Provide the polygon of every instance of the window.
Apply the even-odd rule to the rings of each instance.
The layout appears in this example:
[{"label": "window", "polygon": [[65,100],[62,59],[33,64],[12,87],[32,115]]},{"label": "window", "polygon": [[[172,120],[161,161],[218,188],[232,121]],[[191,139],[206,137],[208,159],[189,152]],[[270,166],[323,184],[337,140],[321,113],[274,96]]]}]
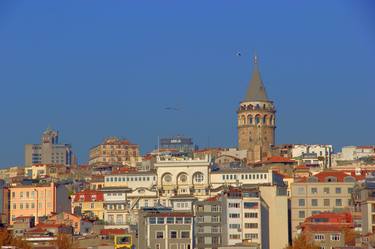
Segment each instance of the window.
[{"label": "window", "polygon": [[195,174],[193,178],[195,183],[202,183],[204,179],[204,177],[203,173],[199,172]]},{"label": "window", "polygon": [[324,206],[330,206],[330,199],[324,199]]},{"label": "window", "polygon": [[258,218],[258,213],[245,213],[244,216],[245,214],[245,218]]},{"label": "window", "polygon": [[23,203],[20,204],[20,209],[23,209]]},{"label": "window", "polygon": [[155,249],[161,249],[160,244],[155,244]]},{"label": "window", "polygon": [[239,229],[240,228],[240,224],[229,224],[229,228],[232,229]]},{"label": "window", "polygon": [[164,237],[164,232],[162,231],[157,231],[155,232],[156,236],[156,239],[163,239]]},{"label": "window", "polygon": [[167,221],[166,219],[167,224],[173,224],[174,222],[174,217],[167,217]]},{"label": "window", "polygon": [[305,218],[305,211],[299,211],[299,218]]},{"label": "window", "polygon": [[325,194],[329,194],[330,192],[330,191],[329,187],[324,187],[323,191]]},{"label": "window", "polygon": [[245,223],[245,228],[250,228],[250,229],[254,228],[258,228],[258,223]]},{"label": "window", "polygon": [[92,209],[95,208],[95,203],[91,203],[90,206]]},{"label": "window", "polygon": [[183,224],[183,218],[181,217],[176,217],[176,224]]},{"label": "window", "polygon": [[311,205],[314,206],[318,206],[318,200],[316,199],[312,199],[311,201]]},{"label": "window", "polygon": [[341,189],[342,188],[338,187],[336,189],[336,194],[341,194]]},{"label": "window", "polygon": [[311,193],[313,194],[317,194],[318,192],[317,188],[315,187],[313,188],[311,188]]},{"label": "window", "polygon": [[217,205],[213,205],[212,207],[211,205],[211,212],[219,212],[219,207]]},{"label": "window", "polygon": [[231,239],[240,239],[240,234],[230,234],[229,237]]},{"label": "window", "polygon": [[16,209],[16,204],[13,204],[13,209]]},{"label": "window", "polygon": [[334,241],[339,241],[340,239],[340,234],[332,234],[331,236],[331,240]]},{"label": "window", "polygon": [[240,208],[240,203],[228,203],[228,207],[231,208]]},{"label": "window", "polygon": [[192,219],[190,218],[192,217],[185,217],[184,219],[184,223],[187,224],[191,224]]},{"label": "window", "polygon": [[157,224],[164,224],[164,218],[157,218]]},{"label": "window", "polygon": [[170,234],[170,238],[177,238],[177,231],[171,231]]},{"label": "window", "polygon": [[244,208],[247,209],[254,209],[258,208],[258,203],[256,202],[244,202]]},{"label": "window", "polygon": [[353,191],[353,188],[348,188],[348,192],[350,195]]},{"label": "window", "polygon": [[315,234],[314,236],[314,240],[319,241],[325,240],[325,238],[324,234]]},{"label": "window", "polygon": [[213,226],[211,230],[212,233],[219,233],[220,231],[220,227],[216,226]]},{"label": "window", "polygon": [[336,206],[342,206],[342,199],[336,199]]},{"label": "window", "polygon": [[250,239],[250,240],[254,239],[258,239],[258,234],[256,233],[247,233],[243,236],[245,236],[245,239]]},{"label": "window", "polygon": [[219,216],[212,216],[211,221],[212,222],[220,222],[220,220]]},{"label": "window", "polygon": [[305,199],[299,199],[298,202],[299,202],[299,206],[305,206]]},{"label": "window", "polygon": [[23,198],[23,192],[20,192],[20,197]]},{"label": "window", "polygon": [[240,218],[240,214],[238,213],[229,213],[229,218]]},{"label": "window", "polygon": [[179,237],[184,238],[190,238],[190,232],[188,231],[181,231],[181,236]]},{"label": "window", "polygon": [[149,224],[156,224],[156,218],[154,217],[150,217],[149,220]]},{"label": "window", "polygon": [[305,190],[304,192],[304,187],[298,187],[297,191],[299,195],[300,194],[304,194]]},{"label": "window", "polygon": [[15,192],[12,192],[12,198],[15,198]]}]

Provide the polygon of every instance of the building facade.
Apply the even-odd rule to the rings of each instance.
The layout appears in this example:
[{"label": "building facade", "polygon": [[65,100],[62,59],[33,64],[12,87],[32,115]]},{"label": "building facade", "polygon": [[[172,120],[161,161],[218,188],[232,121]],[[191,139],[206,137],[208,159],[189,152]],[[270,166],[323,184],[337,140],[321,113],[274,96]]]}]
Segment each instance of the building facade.
[{"label": "building facade", "polygon": [[135,167],[137,163],[141,161],[141,158],[138,145],[134,144],[127,140],[120,139],[116,137],[111,137],[104,140],[103,143],[98,145],[91,148],[89,154],[89,165],[100,164],[110,164],[127,165]]},{"label": "building facade", "polygon": [[139,248],[150,249],[193,249],[193,233],[194,221],[192,213],[174,212],[171,209],[161,207],[157,208],[150,208],[142,210],[139,217],[139,227],[138,236],[140,239],[138,244]]},{"label": "building facade", "polygon": [[59,144],[59,135],[58,131],[55,131],[48,128],[43,134],[41,138],[41,144],[25,144],[25,166],[31,166],[35,164],[60,164],[70,166],[72,163],[72,159],[73,155],[72,148],[70,144]]},{"label": "building facade", "polygon": [[34,216],[37,224],[39,219],[37,218],[50,215],[51,213],[64,212],[62,211],[71,212],[71,203],[69,199],[68,193],[68,189],[63,185],[52,183],[49,184],[28,184],[30,185],[15,184],[9,187],[10,195],[10,224],[14,224],[13,223],[16,217],[25,216]]},{"label": "building facade", "polygon": [[104,220],[104,197],[103,192],[94,190],[84,190],[74,194],[72,197],[72,213],[83,215],[84,215],[91,218],[96,218],[100,220]]},{"label": "building facade", "polygon": [[291,185],[291,217],[292,233],[293,239],[297,234],[297,228],[305,219],[305,218],[322,212],[326,212],[348,208],[352,207],[352,194],[354,186],[356,182],[356,178],[343,172],[335,171],[324,171],[315,175],[295,181]]},{"label": "building facade", "polygon": [[175,150],[179,152],[191,153],[197,148],[195,147],[192,138],[190,138],[182,136],[173,136],[175,137],[161,138],[159,141],[160,150],[161,149],[170,149]]},{"label": "building facade", "polygon": [[240,107],[237,111],[238,143],[239,150],[248,150],[247,161],[252,162],[260,161],[264,158],[271,155],[271,146],[275,144],[275,130],[276,126],[275,117],[276,110],[273,102],[268,99],[267,94],[260,75],[257,58],[255,56],[254,61],[254,69],[246,95],[244,100],[240,103]]}]

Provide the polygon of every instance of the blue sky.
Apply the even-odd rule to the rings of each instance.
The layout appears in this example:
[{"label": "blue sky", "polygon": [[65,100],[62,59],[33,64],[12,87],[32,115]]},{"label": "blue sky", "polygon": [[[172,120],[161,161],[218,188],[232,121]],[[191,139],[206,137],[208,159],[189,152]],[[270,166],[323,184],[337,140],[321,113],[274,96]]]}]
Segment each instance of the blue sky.
[{"label": "blue sky", "polygon": [[[246,90],[252,69],[251,58],[255,50],[259,56],[261,73],[269,96],[277,105],[277,143],[329,143],[338,148],[344,145],[375,143],[374,127],[375,121],[375,4],[371,1],[141,1],[48,1],[4,1],[0,2],[0,166],[23,164],[24,143],[38,143],[41,132],[49,125],[60,131],[62,141],[73,145],[81,163],[86,161],[89,148],[99,143],[107,136],[123,136],[140,145],[143,153],[154,148],[158,137],[179,134],[191,136],[200,147],[210,146],[235,146],[237,137],[235,111]],[[170,106],[181,108],[178,112],[164,110]],[[241,51],[244,56],[236,57],[236,51]]]}]

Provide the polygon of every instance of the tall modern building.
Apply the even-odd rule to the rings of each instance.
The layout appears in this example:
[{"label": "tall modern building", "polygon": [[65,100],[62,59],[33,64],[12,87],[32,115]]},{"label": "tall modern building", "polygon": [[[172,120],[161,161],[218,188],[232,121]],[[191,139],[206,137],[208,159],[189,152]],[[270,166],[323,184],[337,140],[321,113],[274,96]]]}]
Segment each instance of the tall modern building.
[{"label": "tall modern building", "polygon": [[59,132],[48,128],[42,135],[40,144],[25,144],[25,166],[30,166],[36,164],[59,164],[71,166],[72,162],[72,148],[70,144],[59,144],[58,140],[59,138]]},{"label": "tall modern building", "polygon": [[237,111],[238,127],[238,146],[240,150],[247,150],[248,152],[247,158],[248,162],[254,162],[259,161],[268,156],[270,156],[271,146],[275,144],[275,115],[276,111],[272,101],[268,97],[260,75],[257,57],[255,55],[254,60],[254,70],[244,100],[240,102],[240,106]]}]

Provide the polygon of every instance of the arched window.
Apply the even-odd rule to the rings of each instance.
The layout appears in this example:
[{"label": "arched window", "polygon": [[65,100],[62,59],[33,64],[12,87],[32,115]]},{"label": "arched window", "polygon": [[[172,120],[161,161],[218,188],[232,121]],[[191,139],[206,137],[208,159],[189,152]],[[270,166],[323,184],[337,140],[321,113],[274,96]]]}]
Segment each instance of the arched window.
[{"label": "arched window", "polygon": [[199,172],[198,172],[194,174],[193,177],[193,183],[203,183],[204,177],[203,173]]},{"label": "arched window", "polygon": [[260,115],[256,115],[255,118],[255,123],[257,126],[260,122]]},{"label": "arched window", "polygon": [[186,184],[188,180],[188,177],[186,173],[182,173],[178,175],[177,179],[179,184]]},{"label": "arched window", "polygon": [[245,116],[243,116],[245,115],[241,116],[241,125],[245,125],[246,119],[245,121]]},{"label": "arched window", "polygon": [[264,115],[263,118],[263,124],[266,125],[267,123],[267,115]]},{"label": "arched window", "polygon": [[166,173],[162,178],[162,183],[165,184],[171,184],[172,180],[172,175],[170,173]]},{"label": "arched window", "polygon": [[253,119],[252,115],[249,115],[248,118],[248,124],[252,124],[253,123]]}]

